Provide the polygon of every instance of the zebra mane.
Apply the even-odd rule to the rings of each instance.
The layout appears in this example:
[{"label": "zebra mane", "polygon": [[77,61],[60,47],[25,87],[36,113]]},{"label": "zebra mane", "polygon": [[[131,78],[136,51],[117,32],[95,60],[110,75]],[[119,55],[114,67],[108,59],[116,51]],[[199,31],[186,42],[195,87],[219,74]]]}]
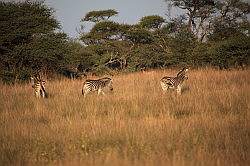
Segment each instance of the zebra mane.
[{"label": "zebra mane", "polygon": [[112,79],[108,77],[104,77],[100,79],[98,80],[112,80]]},{"label": "zebra mane", "polygon": [[103,80],[108,81],[112,81],[112,79],[108,77],[102,77],[104,78],[96,79],[86,79],[85,82],[88,81],[105,81]]}]

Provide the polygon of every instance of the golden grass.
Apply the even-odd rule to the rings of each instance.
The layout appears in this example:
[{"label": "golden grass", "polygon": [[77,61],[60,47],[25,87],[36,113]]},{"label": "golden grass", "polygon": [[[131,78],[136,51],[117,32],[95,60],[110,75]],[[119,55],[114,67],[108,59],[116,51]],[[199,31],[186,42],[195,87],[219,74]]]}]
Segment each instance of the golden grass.
[{"label": "golden grass", "polygon": [[250,104],[250,85],[249,70],[239,71],[235,70],[227,71],[219,71],[211,69],[190,71],[185,90],[181,97],[170,91],[166,94],[162,93],[159,82],[160,78],[166,75],[175,75],[175,70],[164,70],[120,75],[114,76],[114,93],[107,92],[105,96],[89,95],[85,100],[81,94],[82,81],[63,80],[59,81],[48,81],[46,87],[49,94],[49,99],[36,99],[30,85],[20,85],[12,86],[0,85],[0,165],[41,165],[45,164],[54,165],[171,165],[183,166],[190,165],[250,165],[249,153],[250,135],[249,112]]}]

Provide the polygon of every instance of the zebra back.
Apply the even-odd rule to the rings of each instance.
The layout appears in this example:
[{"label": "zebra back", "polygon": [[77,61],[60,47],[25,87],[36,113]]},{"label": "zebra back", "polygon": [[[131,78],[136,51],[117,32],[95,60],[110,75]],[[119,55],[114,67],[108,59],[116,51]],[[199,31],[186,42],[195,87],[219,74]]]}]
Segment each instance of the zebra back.
[{"label": "zebra back", "polygon": [[86,94],[92,91],[98,91],[98,95],[100,92],[104,94],[103,90],[104,88],[108,88],[112,91],[113,90],[112,79],[108,77],[105,77],[100,79],[95,80],[91,79],[86,80],[83,85],[82,92],[83,95],[86,96]]},{"label": "zebra back", "polygon": [[164,91],[170,89],[168,88],[180,89],[182,84],[184,81],[185,80],[189,78],[186,75],[186,74],[188,70],[187,68],[183,68],[182,70],[178,72],[176,77],[171,77],[167,76],[163,77],[160,81],[161,86]]},{"label": "zebra back", "polygon": [[178,76],[173,78],[173,86],[176,87],[180,85],[184,82],[184,80],[188,78],[185,74],[181,73],[183,74],[178,75]]}]

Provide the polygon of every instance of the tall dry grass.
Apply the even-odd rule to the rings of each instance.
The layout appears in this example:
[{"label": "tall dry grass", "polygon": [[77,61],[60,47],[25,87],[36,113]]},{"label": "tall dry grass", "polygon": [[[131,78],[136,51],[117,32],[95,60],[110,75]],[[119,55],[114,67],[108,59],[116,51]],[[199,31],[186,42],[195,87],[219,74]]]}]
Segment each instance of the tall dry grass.
[{"label": "tall dry grass", "polygon": [[194,165],[250,165],[249,153],[250,137],[249,111],[250,105],[250,85],[249,70],[239,71],[235,70],[229,71],[220,71],[208,69],[190,71],[183,94],[178,96],[175,92],[162,93],[159,82],[160,78],[166,75],[175,75],[175,70],[156,71],[141,73],[126,74],[114,76],[114,93],[107,92],[105,96],[89,95],[85,100],[81,94],[82,81],[63,80],[59,81],[48,81],[46,87],[49,94],[49,99],[35,99],[30,85],[20,85],[12,86],[0,85],[0,165],[84,165],[175,165],[179,166]]}]

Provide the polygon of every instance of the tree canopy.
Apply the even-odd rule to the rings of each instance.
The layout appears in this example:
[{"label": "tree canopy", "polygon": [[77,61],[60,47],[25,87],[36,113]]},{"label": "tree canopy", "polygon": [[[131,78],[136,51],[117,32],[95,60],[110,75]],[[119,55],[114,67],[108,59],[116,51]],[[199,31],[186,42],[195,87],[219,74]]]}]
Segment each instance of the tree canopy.
[{"label": "tree canopy", "polygon": [[221,68],[242,67],[249,64],[250,37],[249,33],[250,25],[247,15],[249,14],[250,8],[250,4],[240,0],[227,0],[223,1],[207,0],[194,0],[190,1],[184,0],[165,0],[170,7],[178,10],[182,10],[185,14],[174,17],[165,18],[158,15],[153,15],[143,16],[136,24],[126,24],[113,21],[109,18],[118,15],[118,11],[111,9],[88,12],[81,20],[83,23],[90,22],[95,23],[88,32],[81,32],[78,39],[72,40],[66,34],[61,31],[59,22],[55,19],[53,10],[41,2],[32,2],[28,1],[16,3],[10,2],[0,2],[0,72],[0,79],[7,82],[14,82],[27,79],[33,72],[41,72],[45,74],[62,74],[67,75],[78,72],[89,72],[102,73],[116,71],[135,71],[146,69],[163,68],[188,65],[193,67],[212,66]]},{"label": "tree canopy", "polygon": [[100,21],[107,20],[112,16],[114,16],[118,14],[119,13],[115,10],[113,9],[109,9],[107,10],[91,11],[87,13],[83,19],[81,20],[84,21],[88,21],[95,22],[95,23]]},{"label": "tree canopy", "polygon": [[0,6],[0,46],[0,73],[2,79],[10,82],[14,82],[17,80],[25,79],[33,73],[38,72],[48,73],[50,71],[56,71],[59,67],[64,65],[67,61],[68,56],[70,56],[71,52],[68,42],[68,38],[66,34],[56,31],[60,30],[60,23],[54,18],[53,11],[41,2],[31,2],[27,1],[18,3],[4,2],[0,1]]},{"label": "tree canopy", "polygon": [[160,16],[156,15],[152,15],[150,16],[146,16],[142,18],[141,19],[139,23],[143,28],[154,29],[159,29],[161,26],[165,21],[165,19]]}]

